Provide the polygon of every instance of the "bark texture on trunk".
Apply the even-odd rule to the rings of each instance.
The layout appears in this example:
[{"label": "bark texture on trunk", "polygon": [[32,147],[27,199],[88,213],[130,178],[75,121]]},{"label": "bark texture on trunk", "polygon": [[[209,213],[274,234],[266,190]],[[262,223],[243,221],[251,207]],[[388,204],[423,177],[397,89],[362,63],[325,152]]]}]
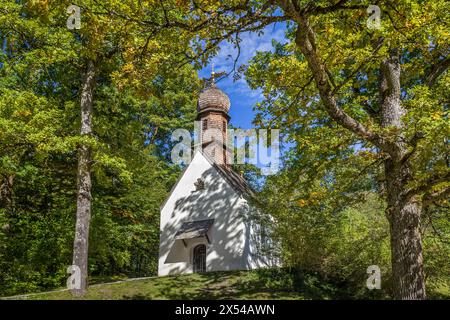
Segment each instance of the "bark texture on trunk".
[{"label": "bark texture on trunk", "polygon": [[11,213],[13,210],[13,187],[14,183],[15,175],[4,175],[3,177],[3,181],[0,181],[0,207],[6,208],[7,212]]},{"label": "bark texture on trunk", "polygon": [[388,207],[387,210],[387,216],[390,226],[392,276],[393,292],[395,299],[426,299],[425,282],[423,267],[422,245],[420,229],[422,206],[419,198],[414,198],[407,200],[402,197],[406,191],[405,182],[410,174],[409,168],[405,165],[397,165],[390,160],[386,160],[385,164],[386,186]]},{"label": "bark texture on trunk", "polygon": [[[392,276],[394,299],[426,299],[423,266],[422,245],[420,227],[422,207],[421,200],[417,197],[407,197],[408,183],[413,180],[411,170],[407,161],[402,161],[408,149],[401,136],[395,141],[396,147],[391,150],[389,159],[385,160],[384,167],[385,171],[387,200],[388,207],[386,212],[390,225]],[[380,65],[380,91],[381,123],[383,127],[402,129],[402,117],[405,113],[400,101],[401,87],[400,77],[401,71],[398,52],[394,49],[388,57]]]},{"label": "bark texture on trunk", "polygon": [[[91,148],[85,144],[81,144],[79,148],[78,159],[77,182],[77,202],[76,223],[73,256],[73,265],[78,266],[80,270],[81,282],[81,288],[72,290],[72,293],[77,296],[81,296],[85,294],[87,286],[88,268],[88,254],[89,228],[91,216],[91,190],[92,186],[91,179]],[[82,136],[88,136],[92,134],[92,115],[93,93],[95,85],[95,66],[93,61],[88,61],[86,72],[81,94],[81,130],[80,132]]]}]

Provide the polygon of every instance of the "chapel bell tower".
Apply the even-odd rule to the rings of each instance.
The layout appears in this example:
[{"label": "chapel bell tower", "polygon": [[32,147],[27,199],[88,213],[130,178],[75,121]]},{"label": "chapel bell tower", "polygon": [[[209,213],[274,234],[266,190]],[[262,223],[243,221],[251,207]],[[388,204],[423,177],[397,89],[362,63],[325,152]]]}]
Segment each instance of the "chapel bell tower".
[{"label": "chapel bell tower", "polygon": [[201,125],[201,132],[200,141],[203,152],[205,154],[217,164],[227,166],[231,162],[229,150],[227,148],[227,130],[228,122],[230,118],[228,114],[230,107],[230,101],[228,96],[215,85],[215,74],[212,70],[210,84],[200,93],[197,106],[197,121],[200,121]]}]

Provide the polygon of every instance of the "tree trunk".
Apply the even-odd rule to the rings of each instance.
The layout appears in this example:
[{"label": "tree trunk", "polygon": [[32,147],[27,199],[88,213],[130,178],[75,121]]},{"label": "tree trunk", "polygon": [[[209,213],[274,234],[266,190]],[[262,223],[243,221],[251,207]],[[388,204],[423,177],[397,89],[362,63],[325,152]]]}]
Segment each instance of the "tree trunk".
[{"label": "tree trunk", "polygon": [[3,176],[3,180],[0,184],[0,207],[6,208],[7,212],[12,213],[13,211],[13,188],[15,176],[14,174],[12,175],[5,175]]},{"label": "tree trunk", "polygon": [[[79,148],[78,160],[77,183],[77,204],[76,223],[73,256],[73,265],[77,266],[80,270],[81,284],[80,288],[73,289],[72,293],[77,296],[81,296],[85,294],[87,286],[88,266],[88,253],[89,227],[91,215],[91,190],[92,186],[91,179],[91,147],[85,144],[81,144]],[[95,67],[93,62],[89,61],[87,67],[85,78],[83,84],[81,95],[81,136],[90,136],[92,133],[92,114],[93,94],[95,83]]]},{"label": "tree trunk", "polygon": [[388,202],[387,216],[390,224],[391,254],[393,293],[395,299],[426,299],[425,282],[423,266],[422,246],[420,228],[420,222],[422,207],[419,199],[413,198],[407,201],[400,195],[405,194],[405,178],[410,174],[408,169],[405,165],[398,167],[390,160],[387,160],[385,164],[385,172],[387,180],[387,185],[386,187]]},{"label": "tree trunk", "polygon": [[[388,205],[387,214],[390,225],[392,274],[393,278],[393,291],[395,299],[426,299],[425,280],[423,270],[422,244],[420,230],[420,222],[422,207],[420,199],[407,196],[407,185],[412,179],[412,174],[408,162],[403,160],[407,150],[403,137],[399,136],[396,140],[395,146],[390,153],[390,158],[385,161],[385,168],[387,200]],[[400,75],[401,70],[397,51],[393,50],[388,58],[383,61],[380,68],[380,90],[381,124],[385,127],[401,129],[402,125],[402,116],[406,113],[401,104],[400,96],[401,92]]]}]

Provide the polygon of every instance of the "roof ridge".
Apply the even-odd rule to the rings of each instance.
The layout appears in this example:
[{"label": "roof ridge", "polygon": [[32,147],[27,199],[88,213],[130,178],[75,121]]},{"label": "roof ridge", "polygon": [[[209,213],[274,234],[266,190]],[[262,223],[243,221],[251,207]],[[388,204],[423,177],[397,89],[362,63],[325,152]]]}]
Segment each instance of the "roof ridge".
[{"label": "roof ridge", "polygon": [[217,169],[222,176],[228,181],[229,181],[232,186],[239,192],[244,193],[248,195],[253,198],[256,197],[256,194],[249,184],[247,180],[234,170],[231,166],[227,166],[219,164],[217,164],[214,160],[210,158],[208,154],[202,150],[200,150],[201,153],[210,164]]}]

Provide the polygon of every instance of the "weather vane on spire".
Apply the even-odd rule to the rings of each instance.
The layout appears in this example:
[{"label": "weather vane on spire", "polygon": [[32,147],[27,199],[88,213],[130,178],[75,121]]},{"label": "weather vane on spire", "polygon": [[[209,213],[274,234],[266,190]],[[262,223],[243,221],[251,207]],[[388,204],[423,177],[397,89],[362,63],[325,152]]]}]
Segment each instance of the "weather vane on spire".
[{"label": "weather vane on spire", "polygon": [[215,80],[215,75],[214,66],[214,62],[212,62],[211,67],[211,84],[214,84]]}]

